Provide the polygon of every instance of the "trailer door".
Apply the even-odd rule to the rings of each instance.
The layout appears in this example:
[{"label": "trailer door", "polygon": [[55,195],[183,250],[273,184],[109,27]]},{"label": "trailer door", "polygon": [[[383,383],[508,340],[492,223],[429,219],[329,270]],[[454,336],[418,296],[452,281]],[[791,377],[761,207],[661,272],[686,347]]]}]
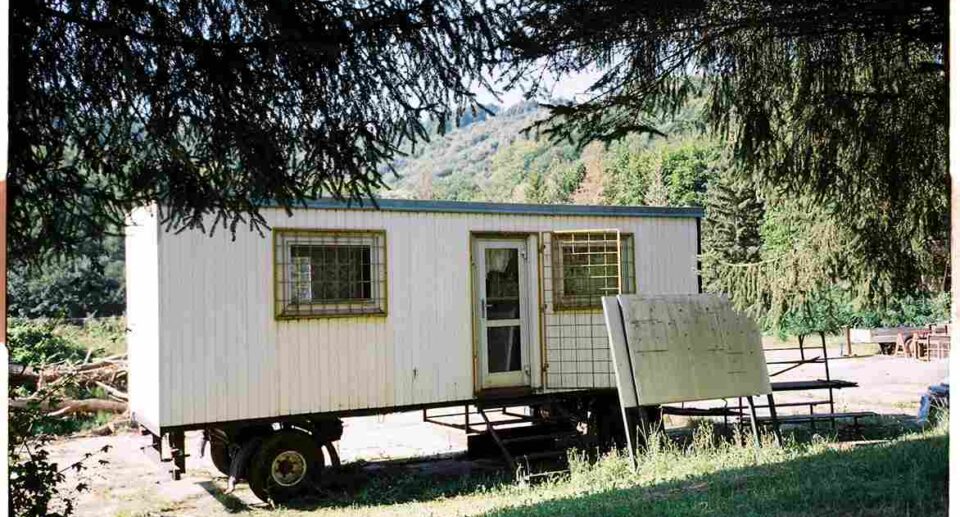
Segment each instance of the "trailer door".
[{"label": "trailer door", "polygon": [[526,386],[530,386],[530,339],[529,296],[527,272],[528,250],[527,240],[523,238],[479,238],[474,241],[475,288],[478,328],[478,353],[479,387],[483,389]]}]

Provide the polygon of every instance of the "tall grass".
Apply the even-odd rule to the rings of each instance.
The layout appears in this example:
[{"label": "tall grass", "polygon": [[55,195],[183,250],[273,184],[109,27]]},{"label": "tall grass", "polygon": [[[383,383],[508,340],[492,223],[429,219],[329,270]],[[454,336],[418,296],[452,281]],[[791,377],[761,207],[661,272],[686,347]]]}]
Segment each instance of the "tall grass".
[{"label": "tall grass", "polygon": [[[429,472],[383,472],[375,482],[354,492],[343,492],[297,506],[291,511],[298,515],[409,516],[449,516],[481,515],[493,517],[572,516],[661,516],[726,515],[738,517],[776,515],[805,516],[838,515],[946,515],[947,503],[948,435],[947,418],[924,430],[904,430],[905,434],[880,444],[853,446],[824,436],[786,435],[783,447],[775,447],[771,436],[764,436],[760,448],[753,446],[752,436],[719,437],[708,424],[702,424],[687,441],[679,442],[656,435],[649,448],[639,454],[636,467],[624,452],[613,452],[593,461],[573,452],[570,459],[570,472],[537,482],[513,482],[484,475],[442,480]],[[271,512],[272,516],[287,515],[287,511]]]},{"label": "tall grass", "polygon": [[803,442],[788,434],[782,447],[775,447],[769,435],[763,437],[761,448],[754,447],[748,438],[743,446],[736,440],[719,440],[708,426],[699,427],[690,442],[682,444],[655,435],[649,448],[639,454],[636,468],[623,452],[614,452],[590,464],[581,454],[572,456],[570,476],[530,490],[539,493],[534,503],[493,510],[492,516],[601,515],[849,515],[945,515],[947,506],[946,488],[948,437],[947,418],[942,418],[931,428],[901,436],[886,443],[851,447],[820,436]]}]

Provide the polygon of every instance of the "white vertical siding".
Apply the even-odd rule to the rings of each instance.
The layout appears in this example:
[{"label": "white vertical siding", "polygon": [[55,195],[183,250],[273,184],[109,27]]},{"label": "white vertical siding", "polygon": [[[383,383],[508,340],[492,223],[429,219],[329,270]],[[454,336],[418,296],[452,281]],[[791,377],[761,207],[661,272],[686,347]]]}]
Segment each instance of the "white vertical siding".
[{"label": "white vertical siding", "polygon": [[[273,243],[269,230],[265,236],[240,230],[234,239],[222,228],[210,236],[198,231],[159,236],[160,325],[160,419],[163,426],[203,423],[290,414],[370,408],[384,408],[469,399],[474,396],[472,305],[470,256],[471,232],[543,232],[578,229],[616,228],[635,234],[637,291],[656,293],[696,293],[696,224],[693,218],[605,217],[432,213],[322,209],[303,209],[288,216],[281,210],[266,210],[267,221],[276,228],[385,230],[386,234],[388,316],[277,321],[274,317]],[[539,384],[541,344],[537,315],[531,318],[531,375],[535,386]],[[537,252],[531,245],[529,279],[531,307],[535,311],[538,298]],[[586,335],[567,337],[587,346],[592,340]],[[552,356],[550,328],[547,329],[547,363]],[[548,269],[543,274],[544,284],[551,278]]]},{"label": "white vertical siding", "polygon": [[125,230],[127,326],[130,331],[126,334],[128,358],[131,372],[128,380],[131,411],[136,420],[156,432],[161,424],[160,405],[160,336],[159,332],[160,316],[158,236],[158,221],[153,208],[145,207],[133,211],[128,218]]}]

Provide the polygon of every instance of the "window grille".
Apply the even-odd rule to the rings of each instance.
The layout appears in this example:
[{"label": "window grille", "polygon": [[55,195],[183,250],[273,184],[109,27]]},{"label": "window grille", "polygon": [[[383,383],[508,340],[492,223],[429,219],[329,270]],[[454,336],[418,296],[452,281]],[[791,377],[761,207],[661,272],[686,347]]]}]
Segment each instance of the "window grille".
[{"label": "window grille", "polygon": [[562,309],[602,308],[601,297],[611,295],[635,293],[634,256],[633,235],[613,232],[570,232],[568,233],[553,233],[552,238],[552,263],[554,294],[554,308]]},{"label": "window grille", "polygon": [[610,357],[608,337],[602,311],[601,296],[636,292],[634,235],[611,230],[552,232],[545,236],[549,256],[544,263],[544,321],[546,368],[545,385],[551,389],[616,388],[615,375]]},{"label": "window grille", "polygon": [[385,233],[381,231],[276,230],[274,251],[276,294],[276,313],[279,318],[289,318],[386,314],[387,306]]}]

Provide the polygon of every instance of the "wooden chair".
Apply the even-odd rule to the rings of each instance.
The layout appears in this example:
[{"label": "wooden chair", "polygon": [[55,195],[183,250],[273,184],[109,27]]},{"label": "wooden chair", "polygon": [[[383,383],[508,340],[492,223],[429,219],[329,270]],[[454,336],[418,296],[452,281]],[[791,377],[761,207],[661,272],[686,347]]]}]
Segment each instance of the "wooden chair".
[{"label": "wooden chair", "polygon": [[950,324],[945,325],[931,326],[931,331],[927,336],[925,352],[922,359],[928,361],[932,359],[943,359],[949,357],[950,349]]}]

